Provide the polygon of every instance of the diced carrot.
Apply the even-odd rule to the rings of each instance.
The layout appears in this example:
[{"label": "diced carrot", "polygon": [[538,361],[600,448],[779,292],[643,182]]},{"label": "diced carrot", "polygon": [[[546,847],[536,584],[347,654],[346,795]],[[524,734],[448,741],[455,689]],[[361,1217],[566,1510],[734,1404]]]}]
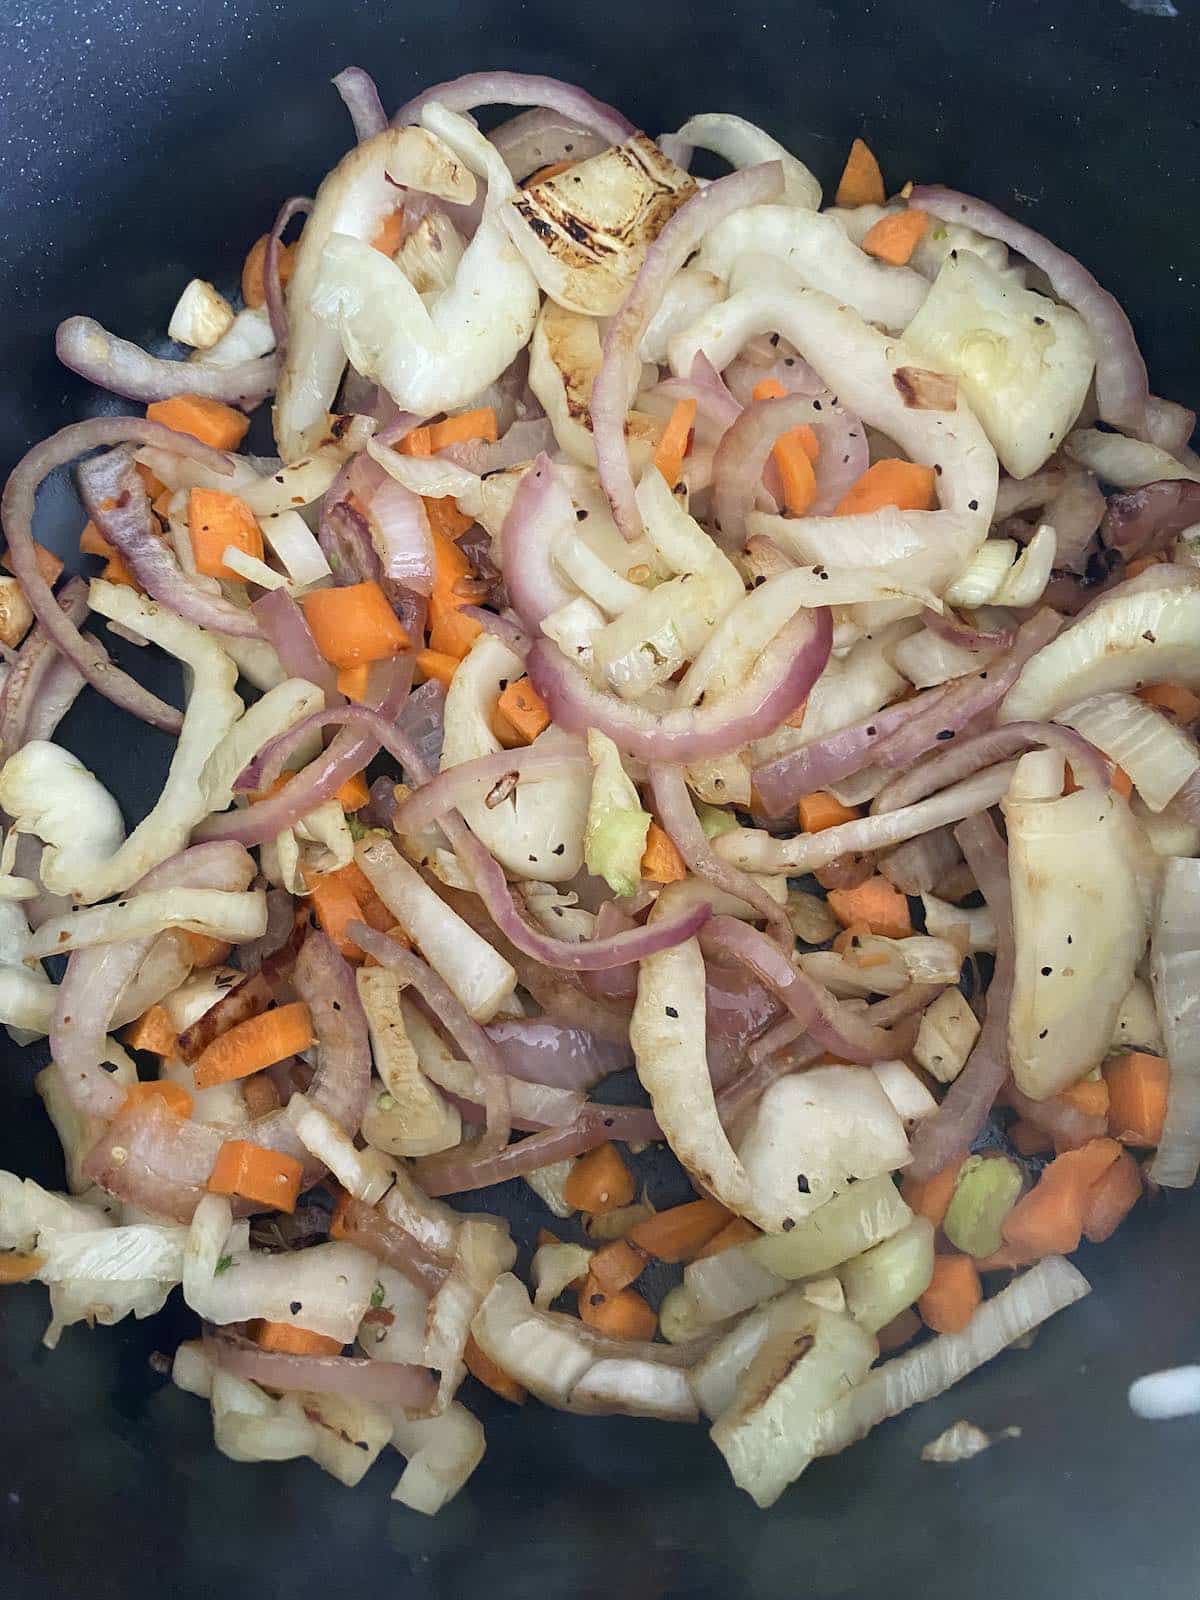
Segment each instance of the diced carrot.
[{"label": "diced carrot", "polygon": [[653,818],[647,832],[646,842],[641,862],[641,874],[650,882],[665,884],[684,880],[687,875],[686,863],[670,836]]},{"label": "diced carrot", "polygon": [[[784,725],[798,730],[802,728],[807,706],[807,697],[799,706],[784,719]],[[752,788],[752,803],[753,801],[753,786]],[[754,809],[758,809],[757,804]]]},{"label": "diced carrot", "polygon": [[1089,1116],[1107,1117],[1110,1101],[1109,1089],[1103,1078],[1097,1079],[1084,1078],[1064,1089],[1055,1097],[1057,1101],[1071,1106]]},{"label": "diced carrot", "polygon": [[1193,723],[1200,715],[1200,697],[1181,684],[1167,682],[1148,685],[1135,692],[1144,703],[1168,713],[1181,723]]},{"label": "diced carrot", "polygon": [[585,1324],[610,1337],[643,1341],[653,1339],[657,1326],[656,1313],[634,1289],[625,1288],[615,1293],[607,1293],[590,1272],[578,1299],[580,1318]]},{"label": "diced carrot", "polygon": [[210,936],[185,930],[184,935],[193,967],[203,969],[223,962],[229,954],[231,949],[230,943]]},{"label": "diced carrot", "polygon": [[654,1216],[636,1224],[630,1231],[629,1238],[643,1250],[660,1260],[675,1263],[690,1261],[733,1220],[727,1209],[712,1199],[702,1198],[659,1212]]},{"label": "diced carrot", "polygon": [[936,505],[936,476],[933,468],[894,458],[876,461],[851,487],[836,507],[835,516],[871,513],[885,507],[894,506],[902,510],[933,510]]},{"label": "diced carrot", "polygon": [[858,819],[862,813],[856,808],[845,806],[829,793],[822,790],[801,797],[799,804],[799,823],[804,831],[814,833]]},{"label": "diced carrot", "polygon": [[535,185],[546,181],[570,169],[575,163],[571,161],[559,161],[543,166],[522,182],[522,187],[527,189]]},{"label": "diced carrot", "polygon": [[638,1278],[647,1265],[646,1253],[627,1238],[618,1238],[603,1246],[593,1255],[590,1265],[590,1276],[604,1292],[611,1295],[616,1294],[630,1285]]},{"label": "diced carrot", "polygon": [[116,550],[106,562],[101,574],[102,578],[106,581],[128,587],[142,593],[142,587],[122,556]]},{"label": "diced carrot", "polygon": [[501,691],[497,701],[497,709],[519,736],[523,744],[532,743],[549,725],[551,719],[544,702],[527,677],[522,678],[510,683]]},{"label": "diced carrot", "polygon": [[831,947],[836,954],[843,955],[852,953],[856,944],[871,934],[871,930],[865,922],[848,924],[832,941]]},{"label": "diced carrot", "polygon": [[343,812],[354,812],[366,805],[369,798],[369,792],[364,775],[359,773],[346,780],[336,792],[336,798]]},{"label": "diced carrot", "polygon": [[564,1201],[571,1207],[594,1215],[606,1213],[632,1203],[635,1191],[634,1177],[612,1143],[606,1142],[577,1159],[563,1186]]},{"label": "diced carrot", "polygon": [[188,508],[188,527],[196,570],[204,576],[237,581],[240,575],[225,565],[223,558],[226,548],[231,546],[245,554],[263,560],[264,548],[261,528],[249,506],[239,496],[221,491],[197,487],[190,490]]},{"label": "diced carrot", "polygon": [[655,451],[654,464],[672,490],[680,480],[697,409],[695,398],[676,402]]},{"label": "diced carrot", "polygon": [[448,689],[461,659],[430,649],[423,649],[418,652],[416,658],[416,666],[419,673],[426,679],[435,679]]},{"label": "diced carrot", "polygon": [[1129,1052],[1106,1061],[1102,1069],[1109,1093],[1108,1126],[1110,1135],[1125,1144],[1141,1147],[1157,1146],[1161,1137],[1166,1110],[1170,1068],[1165,1058],[1143,1052]]},{"label": "diced carrot", "polygon": [[291,1324],[275,1322],[264,1319],[256,1319],[251,1326],[251,1337],[263,1350],[310,1356],[335,1356],[340,1354],[343,1347],[339,1340]]},{"label": "diced carrot", "polygon": [[751,1242],[759,1236],[759,1230],[745,1218],[733,1217],[708,1243],[696,1250],[692,1258],[697,1260],[720,1254],[726,1250]]},{"label": "diced carrot", "polygon": [[237,450],[250,426],[250,419],[243,413],[223,403],[200,395],[185,394],[149,404],[146,412],[147,418],[197,438],[217,449]]},{"label": "diced carrot", "polygon": [[908,209],[900,213],[886,215],[873,224],[863,239],[861,247],[866,253],[889,264],[898,266],[907,264],[917,245],[929,229],[930,215],[918,209]]},{"label": "diced carrot", "polygon": [[350,922],[364,919],[362,909],[354,895],[344,883],[336,881],[338,874],[324,874],[311,880],[309,891],[318,924],[331,940],[344,958],[352,962],[361,962],[363,953],[345,932]]},{"label": "diced carrot", "polygon": [[131,1048],[165,1056],[176,1055],[178,1042],[176,1031],[164,1006],[157,1004],[152,1006],[124,1030],[123,1039]]},{"label": "diced carrot", "polygon": [[424,505],[431,530],[451,540],[456,540],[473,525],[473,519],[460,511],[452,497],[424,497]]},{"label": "diced carrot", "polygon": [[922,1325],[920,1317],[910,1308],[906,1308],[882,1328],[876,1336],[881,1355],[886,1354],[901,1348],[911,1342],[921,1330]]},{"label": "diced carrot", "polygon": [[879,165],[873,153],[863,140],[856,138],[853,142],[836,193],[836,204],[840,207],[855,207],[866,204],[883,205],[885,197],[884,183]]},{"label": "diced carrot", "polygon": [[1050,1135],[1031,1122],[1021,1119],[1014,1123],[1008,1130],[1010,1140],[1019,1154],[1026,1157],[1046,1153],[1053,1149],[1053,1141]]},{"label": "diced carrot", "polygon": [[[804,424],[790,431],[787,437],[797,439],[811,462],[815,463],[818,459],[820,446],[815,430],[811,425]],[[760,381],[752,388],[752,400],[756,402],[765,400],[783,398],[787,393],[783,385],[777,379],[769,378]]]},{"label": "diced carrot", "polygon": [[924,1180],[908,1177],[902,1179],[900,1192],[902,1198],[916,1215],[925,1217],[937,1228],[941,1226],[953,1195],[957,1179],[963,1160],[951,1163],[936,1174]]},{"label": "diced carrot", "polygon": [[907,898],[880,874],[876,874],[854,889],[829,889],[827,897],[830,908],[844,927],[863,922],[876,935],[902,939],[913,933]]},{"label": "diced carrot", "polygon": [[[262,307],[266,302],[265,279],[265,260],[269,236],[265,233],[253,244],[244,261],[241,279],[242,298],[246,306],[252,308]],[[296,245],[280,245],[278,252],[278,270],[281,285],[286,285],[291,278],[295,265]]]},{"label": "diced carrot", "polygon": [[346,1219],[351,1203],[351,1196],[345,1189],[338,1185],[331,1185],[334,1190],[335,1202],[330,1221],[330,1237],[335,1240],[340,1240],[345,1238],[347,1234]]},{"label": "diced carrot", "polygon": [[207,1183],[208,1192],[239,1197],[269,1205],[278,1210],[293,1213],[303,1174],[303,1165],[298,1159],[242,1140],[227,1140],[222,1146]]},{"label": "diced carrot", "polygon": [[10,1251],[0,1251],[0,1285],[10,1285],[32,1281],[45,1263],[45,1256],[32,1252]]},{"label": "diced carrot", "polygon": [[963,1255],[943,1255],[935,1258],[931,1282],[918,1301],[920,1316],[927,1326],[937,1333],[959,1333],[965,1328],[982,1300],[982,1287],[978,1270],[970,1257]]},{"label": "diced carrot", "polygon": [[1101,1243],[1107,1240],[1133,1208],[1142,1193],[1141,1173],[1137,1163],[1125,1150],[1089,1190],[1084,1213],[1083,1228],[1084,1235],[1091,1243]]},{"label": "diced carrot", "polygon": [[1017,1204],[1001,1224],[1004,1241],[1029,1262],[1051,1253],[1067,1254],[1077,1248],[1081,1238],[1089,1191],[1121,1154],[1121,1146],[1110,1137],[1090,1140],[1078,1149],[1064,1151],[1046,1166],[1037,1184]]},{"label": "diced carrot", "polygon": [[336,675],[336,684],[338,689],[348,700],[358,703],[365,703],[368,695],[370,667],[368,663],[362,665],[340,669]]},{"label": "diced carrot", "polygon": [[498,438],[495,410],[491,407],[481,407],[449,417],[438,423],[411,430],[400,442],[397,448],[403,455],[428,456],[450,445],[477,440],[494,443]]},{"label": "diced carrot", "polygon": [[[817,493],[813,464],[819,455],[819,442],[814,429],[808,423],[787,431],[778,438],[772,450],[772,458],[781,478],[786,509],[794,516],[804,515],[810,508]],[[764,379],[753,388],[752,398],[756,401],[780,398],[787,393],[776,379]]]},{"label": "diced carrot", "polygon": [[403,207],[397,207],[383,219],[371,241],[372,248],[390,258],[395,255],[403,240],[404,224],[404,214]]},{"label": "diced carrot", "polygon": [[141,479],[147,496],[152,502],[163,494],[168,492],[167,487],[153,472],[149,467],[142,463],[134,462],[135,470]]},{"label": "diced carrot", "polygon": [[1152,555],[1137,558],[1129,563],[1125,569],[1125,578],[1130,579],[1137,576],[1157,564],[1162,564],[1164,557],[1159,555]]},{"label": "diced carrot", "polygon": [[157,517],[164,523],[169,522],[171,513],[170,509],[171,503],[174,498],[174,493],[169,490],[165,490],[152,501],[152,509]]},{"label": "diced carrot", "polygon": [[345,668],[387,659],[409,648],[408,635],[394,613],[379,583],[369,580],[358,584],[313,590],[302,597],[301,603],[311,632],[321,654],[336,667]]},{"label": "diced carrot", "polygon": [[123,1102],[122,1110],[153,1100],[161,1100],[171,1112],[185,1119],[191,1117],[194,1106],[193,1097],[183,1085],[167,1080],[159,1080],[140,1082],[130,1087]]},{"label": "diced carrot", "polygon": [[500,1368],[482,1349],[472,1334],[468,1338],[464,1351],[463,1359],[468,1371],[480,1382],[502,1398],[516,1405],[524,1405],[528,1393],[524,1387]]},{"label": "diced carrot", "polygon": [[[34,551],[38,570],[45,582],[52,587],[63,571],[63,562],[47,548],[35,542]],[[13,572],[10,556],[6,551],[0,562],[9,572]]]},{"label": "diced carrot", "polygon": [[440,654],[448,655],[459,661],[470,651],[476,637],[482,632],[482,626],[475,618],[464,616],[458,607],[440,610],[435,617],[431,603],[431,624],[428,637],[430,649]]},{"label": "diced carrot", "polygon": [[313,1042],[312,1022],[308,1006],[303,1001],[294,1001],[261,1013],[233,1026],[210,1043],[194,1063],[195,1082],[199,1089],[247,1076],[307,1049]]},{"label": "diced carrot", "polygon": [[79,546],[81,553],[111,559],[116,555],[115,548],[104,539],[93,521],[88,519],[80,535]]}]

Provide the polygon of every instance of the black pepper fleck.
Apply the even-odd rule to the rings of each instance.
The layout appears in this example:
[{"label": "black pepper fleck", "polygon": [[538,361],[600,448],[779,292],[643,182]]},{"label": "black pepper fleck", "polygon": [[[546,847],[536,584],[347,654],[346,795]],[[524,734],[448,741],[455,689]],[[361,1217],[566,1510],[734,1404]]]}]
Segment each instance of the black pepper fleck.
[{"label": "black pepper fleck", "polygon": [[665,1007],[666,1015],[672,1019],[678,1019],[679,1014],[677,1009],[671,1006]]},{"label": "black pepper fleck", "polygon": [[797,1174],[797,1185],[798,1191],[802,1194],[807,1194],[811,1193],[811,1188],[808,1178],[803,1174]]},{"label": "black pepper fleck", "polygon": [[298,1315],[302,1309],[302,1302],[298,1301],[292,1301],[290,1304],[290,1311],[292,1315]]}]

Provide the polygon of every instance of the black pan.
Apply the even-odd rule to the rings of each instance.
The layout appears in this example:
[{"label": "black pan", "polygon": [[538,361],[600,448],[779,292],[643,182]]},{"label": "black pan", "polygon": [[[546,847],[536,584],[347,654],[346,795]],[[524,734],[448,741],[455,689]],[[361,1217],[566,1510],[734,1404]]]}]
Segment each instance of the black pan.
[{"label": "black pan", "polygon": [[[161,329],[181,285],[193,274],[226,280],[285,195],[310,189],[350,141],[347,120],[326,80],[346,63],[366,65],[392,103],[459,71],[505,66],[571,77],[655,132],[700,109],[732,109],[761,121],[830,181],[853,135],[866,133],[896,186],[910,175],[979,192],[1081,254],[1132,312],[1158,393],[1196,403],[1200,371],[1191,319],[1200,275],[1197,3],[1166,0],[1014,3],[955,0],[572,6],[428,0],[414,7],[320,0],[191,0],[182,8],[149,0],[6,0],[1,16],[0,279],[0,466],[5,472],[30,441],[107,403],[53,362],[52,329],[60,316],[83,310],[135,339]],[[582,1420],[469,1394],[488,1428],[489,1455],[463,1495],[432,1522],[388,1502],[396,1456],[351,1494],[310,1465],[235,1467],[212,1450],[206,1408],[153,1375],[147,1357],[183,1335],[186,1316],[67,1335],[53,1358],[40,1349],[45,1291],[5,1290],[0,1305],[0,1594],[7,1600],[123,1600],[153,1586],[184,1600],[389,1594],[450,1600],[580,1597],[976,1597],[1194,1600],[1200,1587],[1200,1422],[1151,1427],[1129,1416],[1124,1390],[1138,1372],[1200,1355],[1200,1205],[1180,1194],[1141,1208],[1112,1245],[1079,1254],[1094,1295],[954,1391],[809,1474],[765,1515],[735,1490],[700,1431],[622,1420]],[[88,696],[63,730],[137,818],[165,764],[167,745]],[[61,1184],[57,1147],[29,1086],[40,1057],[5,1043],[0,1095],[0,1166]],[[1017,1423],[1023,1435],[958,1468],[921,1465],[919,1447],[960,1416],[991,1429]],[[68,488],[46,493],[41,536],[68,553],[81,521]]]}]

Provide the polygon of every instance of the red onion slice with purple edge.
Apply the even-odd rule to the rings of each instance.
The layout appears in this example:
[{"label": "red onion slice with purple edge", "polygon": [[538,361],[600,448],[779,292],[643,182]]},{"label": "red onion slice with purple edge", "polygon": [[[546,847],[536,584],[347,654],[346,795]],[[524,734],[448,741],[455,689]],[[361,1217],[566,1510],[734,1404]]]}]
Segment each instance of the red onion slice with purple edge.
[{"label": "red onion slice with purple edge", "polygon": [[1149,439],[1147,409],[1149,392],[1146,368],[1126,313],[1114,297],[1073,257],[1035,231],[980,200],[940,186],[921,186],[911,190],[909,205],[947,222],[957,222],[1004,243],[1046,274],[1055,295],[1078,312],[1090,331],[1096,353],[1095,392],[1101,418],[1138,439]]},{"label": "red onion slice with purple edge", "polygon": [[497,71],[468,74],[434,85],[401,106],[391,119],[394,125],[419,122],[423,108],[434,101],[463,115],[484,106],[503,105],[539,107],[558,112],[600,135],[612,144],[621,143],[637,130],[622,114],[573,85],[552,77],[514,72]]},{"label": "red onion slice with purple edge", "polygon": [[55,343],[56,354],[63,365],[102,388],[130,400],[147,403],[186,394],[198,395],[248,410],[254,408],[274,392],[281,361],[277,353],[230,365],[164,359],[153,356],[137,345],[113,335],[93,319],[77,315],[59,323]]}]

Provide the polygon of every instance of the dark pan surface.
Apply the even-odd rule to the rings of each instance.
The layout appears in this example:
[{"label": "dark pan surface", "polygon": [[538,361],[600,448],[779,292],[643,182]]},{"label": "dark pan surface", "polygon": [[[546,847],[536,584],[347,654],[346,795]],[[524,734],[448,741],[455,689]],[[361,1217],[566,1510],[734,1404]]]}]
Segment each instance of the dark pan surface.
[{"label": "dark pan surface", "polygon": [[[133,338],[161,329],[179,288],[192,274],[226,280],[285,194],[308,191],[349,142],[348,124],[326,79],[351,61],[373,70],[389,103],[459,71],[506,65],[573,78],[657,132],[697,110],[731,109],[759,119],[831,181],[852,136],[867,135],[891,179],[941,180],[985,195],[1079,252],[1132,311],[1158,393],[1195,403],[1200,383],[1192,316],[1200,275],[1200,148],[1195,91],[1200,35],[1193,0],[1174,18],[1137,14],[1113,0],[1006,4],[978,0],[574,7],[427,1],[419,7],[319,0],[195,0],[179,8],[149,0],[7,0],[0,16],[0,355],[7,393],[0,411],[0,468],[5,472],[29,442],[105,402],[53,363],[51,336],[60,316],[84,310]],[[1095,1294],[943,1400],[882,1429],[864,1446],[811,1470],[770,1515],[755,1512],[699,1431],[626,1421],[588,1422],[470,1394],[488,1428],[489,1456],[461,1498],[432,1523],[388,1502],[400,1459],[392,1455],[352,1494],[310,1465],[235,1467],[213,1452],[206,1408],[150,1373],[147,1355],[174,1346],[188,1319],[67,1333],[55,1357],[41,1350],[45,1292],[9,1289],[0,1301],[0,1593],[8,1600],[122,1600],[155,1585],[184,1600],[362,1595],[555,1600],[560,1596],[821,1597],[984,1597],[1193,1600],[1200,1585],[1200,1535],[1195,1507],[1200,1420],[1153,1429],[1128,1415],[1124,1388],[1139,1371],[1198,1358],[1200,1205],[1192,1195],[1142,1208],[1113,1245],[1080,1255]],[[167,745],[89,699],[77,705],[63,736],[104,774],[135,819],[165,763]],[[0,1166],[61,1183],[56,1145],[29,1087],[39,1057],[0,1039]],[[1020,1424],[1023,1435],[960,1467],[922,1466],[919,1446],[964,1415],[988,1429]],[[67,550],[81,519],[68,491],[47,493],[41,536]]]}]

